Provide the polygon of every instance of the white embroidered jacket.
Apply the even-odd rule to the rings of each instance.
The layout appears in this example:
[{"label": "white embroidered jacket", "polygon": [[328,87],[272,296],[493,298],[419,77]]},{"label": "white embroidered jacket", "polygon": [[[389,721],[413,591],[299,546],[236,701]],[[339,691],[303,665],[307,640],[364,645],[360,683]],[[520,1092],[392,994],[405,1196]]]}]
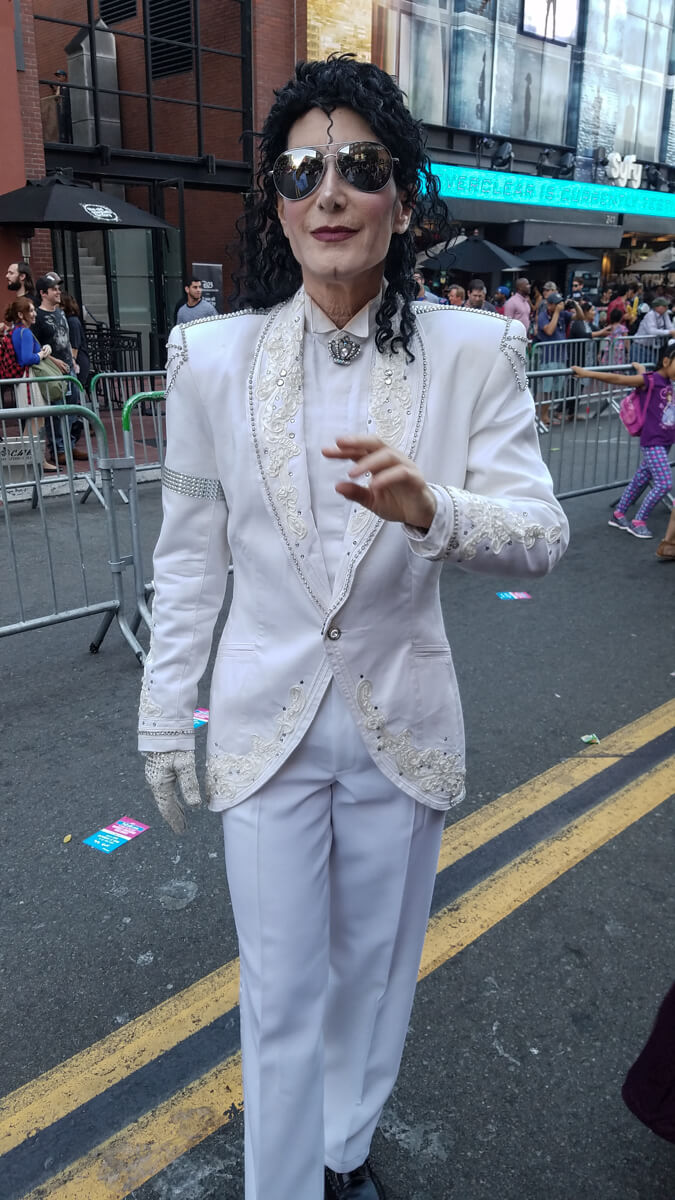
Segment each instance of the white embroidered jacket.
[{"label": "white embroidered jacket", "polygon": [[244,800],[268,780],[301,741],[332,678],[347,701],[374,761],[396,785],[423,803],[442,810],[460,801],[464,793],[464,754],[461,706],[439,600],[439,575],[445,560],[477,572],[522,576],[546,574],[565,550],[569,530],[540,455],[525,371],[525,340],[520,323],[478,311],[423,304],[415,306],[414,361],[372,350],[368,430],[415,459],[439,502],[433,522],[426,536],[354,506],[347,523],[341,560],[331,589],[311,509],[303,433],[303,353],[304,298],[302,290],[290,301],[267,314],[247,313],[201,319],[174,329],[168,346],[167,445],[163,482],[164,519],[154,558],[154,630],[141,694],[139,747],[142,751],[188,749],[194,746],[193,711],[225,590],[230,556],[234,567],[234,592],[212,677],[206,789],[212,810],[221,810]]}]

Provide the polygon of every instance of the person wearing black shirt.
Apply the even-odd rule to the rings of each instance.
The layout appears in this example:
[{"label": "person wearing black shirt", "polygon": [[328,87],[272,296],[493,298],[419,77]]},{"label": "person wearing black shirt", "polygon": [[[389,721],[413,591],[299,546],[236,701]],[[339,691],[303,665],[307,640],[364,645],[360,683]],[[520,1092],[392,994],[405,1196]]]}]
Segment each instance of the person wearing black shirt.
[{"label": "person wearing black shirt", "polygon": [[[36,280],[36,291],[40,299],[34,330],[35,336],[42,346],[48,344],[52,347],[52,359],[63,374],[73,375],[75,371],[67,319],[60,306],[61,298],[60,277],[54,273],[49,273]],[[68,427],[73,459],[88,460],[87,450],[77,448],[77,443],[83,431],[83,422],[72,414],[62,420],[48,423],[48,445],[50,460],[65,464],[66,460],[63,436],[64,424]],[[75,399],[70,383],[63,398],[63,403],[73,403]]]}]

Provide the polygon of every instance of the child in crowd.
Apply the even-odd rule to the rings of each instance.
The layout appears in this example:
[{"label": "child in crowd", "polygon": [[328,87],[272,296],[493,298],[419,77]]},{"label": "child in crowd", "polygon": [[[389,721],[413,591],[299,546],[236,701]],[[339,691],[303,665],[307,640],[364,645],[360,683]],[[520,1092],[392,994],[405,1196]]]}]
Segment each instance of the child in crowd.
[{"label": "child in crowd", "polygon": [[623,312],[619,309],[609,310],[607,323],[604,327],[596,336],[607,340],[601,351],[599,360],[601,364],[614,365],[621,365],[625,363],[627,356],[626,352],[628,344],[625,340],[629,335],[629,331],[625,321]]},{"label": "child in crowd", "polygon": [[[619,500],[618,505],[608,523],[612,526],[625,530],[640,538],[647,539],[653,536],[646,523],[648,517],[655,506],[672,488],[672,475],[668,455],[669,448],[675,441],[675,396],[672,383],[675,378],[675,339],[671,339],[658,353],[656,370],[648,373],[642,364],[632,363],[636,373],[632,375],[596,371],[576,366],[571,369],[579,377],[596,379],[615,386],[645,392],[646,405],[643,425],[640,434],[642,457],[641,464]],[[651,478],[652,485],[632,520],[627,520],[626,511],[637,499]]]}]

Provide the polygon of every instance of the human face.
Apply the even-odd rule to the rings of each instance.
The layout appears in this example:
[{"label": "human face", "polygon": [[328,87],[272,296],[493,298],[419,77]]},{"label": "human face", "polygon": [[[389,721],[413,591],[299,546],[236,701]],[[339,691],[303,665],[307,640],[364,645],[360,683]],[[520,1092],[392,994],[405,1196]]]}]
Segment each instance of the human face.
[{"label": "human face", "polygon": [[[334,159],[329,157],[320,186],[303,200],[288,200],[280,196],[277,201],[279,218],[293,255],[301,267],[304,285],[311,296],[325,309],[331,296],[346,308],[359,307],[377,293],[382,281],[385,261],[393,233],[404,233],[408,227],[411,212],[392,176],[383,189],[374,193],[364,193],[346,183],[337,172]],[[319,109],[311,109],[295,122],[289,131],[286,148],[307,146],[322,149],[334,143],[338,145],[353,141],[379,141],[365,120],[350,109],[338,106],[329,117]]]},{"label": "human face", "polygon": [[20,283],[20,277],[18,269],[18,263],[13,263],[9,265],[6,274],[7,285],[10,290],[18,290]]},{"label": "human face", "polygon": [[196,303],[200,301],[202,294],[202,285],[200,281],[193,281],[185,288],[188,299]]},{"label": "human face", "polygon": [[61,297],[61,290],[60,285],[52,285],[46,290],[48,291],[42,293],[42,306],[52,311],[60,305]]},{"label": "human face", "polygon": [[521,295],[526,296],[530,295],[531,286],[529,280],[524,278],[519,280],[517,286],[518,291]]},{"label": "human face", "polygon": [[36,320],[36,311],[34,305],[31,303],[27,313],[22,316],[22,324],[28,327],[32,326]]},{"label": "human face", "polygon": [[468,296],[468,300],[469,306],[478,308],[482,307],[486,293],[484,289],[470,289]]},{"label": "human face", "polygon": [[454,287],[448,290],[447,296],[448,300],[451,305],[459,306],[462,302],[462,298],[458,292]]}]

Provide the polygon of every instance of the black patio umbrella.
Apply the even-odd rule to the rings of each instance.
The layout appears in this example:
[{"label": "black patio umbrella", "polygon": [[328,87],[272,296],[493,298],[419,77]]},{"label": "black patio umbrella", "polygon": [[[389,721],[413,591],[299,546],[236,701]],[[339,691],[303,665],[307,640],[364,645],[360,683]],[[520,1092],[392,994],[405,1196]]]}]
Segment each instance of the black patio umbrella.
[{"label": "black patio umbrella", "polygon": [[494,243],[473,235],[464,240],[455,248],[449,247],[438,255],[424,260],[421,267],[431,270],[457,270],[469,272],[476,275],[500,271],[519,271],[526,265],[525,260],[503,249]]},{"label": "black patio umbrella", "polygon": [[598,256],[573,248],[552,240],[547,240],[535,246],[522,252],[522,256],[528,263],[547,262],[588,262],[596,260]]},{"label": "black patio umbrella", "polygon": [[142,228],[167,229],[172,228],[167,222],[113,195],[76,182],[57,173],[35,181],[28,181],[25,187],[0,195],[0,225],[15,225],[29,227],[78,229],[95,228]]}]

